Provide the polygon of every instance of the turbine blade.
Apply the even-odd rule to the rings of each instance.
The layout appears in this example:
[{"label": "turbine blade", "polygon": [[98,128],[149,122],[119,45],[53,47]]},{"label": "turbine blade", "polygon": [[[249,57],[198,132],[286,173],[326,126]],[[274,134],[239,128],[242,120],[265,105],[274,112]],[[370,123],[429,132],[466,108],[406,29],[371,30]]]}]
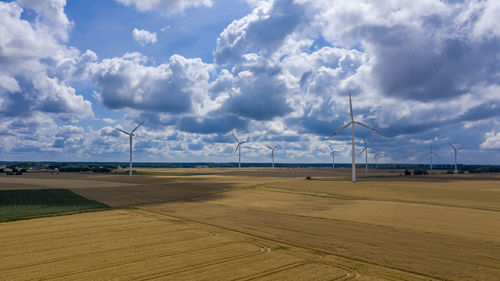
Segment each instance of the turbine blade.
[{"label": "turbine blade", "polygon": [[328,137],[329,138],[331,138],[336,135],[342,131],[346,128],[353,123],[352,121],[350,122],[345,125],[340,129]]},{"label": "turbine blade", "polygon": [[365,149],[367,147],[365,138],[363,137],[362,137],[364,144]]},{"label": "turbine blade", "polygon": [[278,148],[281,147],[281,145],[277,145],[273,148],[276,149]]},{"label": "turbine blade", "polygon": [[235,155],[240,146],[240,143],[238,143],[233,153],[233,155]]},{"label": "turbine blade", "polygon": [[270,145],[266,144],[265,145],[266,147],[272,150],[273,149]]},{"label": "turbine blade", "polygon": [[140,124],[131,131],[131,134],[135,132],[142,124],[144,124],[145,121],[142,121]]},{"label": "turbine blade", "polygon": [[455,150],[460,150],[464,149],[464,147],[460,147]]},{"label": "turbine blade", "polygon": [[237,143],[238,142],[239,144],[239,141],[237,137],[236,137],[234,133],[232,133],[233,136]]},{"label": "turbine blade", "polygon": [[351,98],[351,94],[349,90],[349,95],[350,111],[351,121],[354,121],[353,116],[352,103]]},{"label": "turbine blade", "polygon": [[116,127],[114,128],[125,134],[129,135],[131,134],[119,128]]},{"label": "turbine blade", "polygon": [[369,129],[380,134],[382,133],[380,131],[369,126],[358,121],[354,121],[354,123],[360,125]]},{"label": "turbine blade", "polygon": [[330,149],[333,153],[334,150],[331,144],[329,144]]},{"label": "turbine blade", "polygon": [[452,150],[458,150],[454,147],[456,146],[453,146],[453,144],[451,144],[448,140],[448,144],[454,149]]},{"label": "turbine blade", "polygon": [[366,148],[364,148],[359,154],[359,155],[363,155],[361,154],[366,151]]}]

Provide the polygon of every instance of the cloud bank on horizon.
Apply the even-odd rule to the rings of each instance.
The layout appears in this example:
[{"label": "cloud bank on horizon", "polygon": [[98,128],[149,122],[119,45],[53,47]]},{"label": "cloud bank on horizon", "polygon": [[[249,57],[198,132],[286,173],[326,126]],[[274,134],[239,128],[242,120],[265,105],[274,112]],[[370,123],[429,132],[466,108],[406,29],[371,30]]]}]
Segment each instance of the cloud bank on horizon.
[{"label": "cloud bank on horizon", "polygon": [[[263,144],[282,145],[276,156],[277,162],[329,162],[328,143],[325,138],[349,120],[347,92],[351,90],[356,119],[384,131],[381,137],[361,128],[356,132],[380,153],[379,162],[424,163],[428,147],[432,141],[440,163],[452,163],[451,150],[446,141],[466,147],[460,154],[460,162],[500,164],[500,27],[496,18],[500,11],[500,1],[370,1],[302,0],[246,1],[246,15],[230,16],[230,6],[238,2],[201,0],[151,1],[121,0],[102,2],[106,21],[90,11],[79,11],[64,0],[19,0],[0,2],[0,139],[0,160],[125,161],[128,142],[113,126],[135,127],[137,120],[147,120],[136,136],[135,154],[138,161],[234,161],[231,131],[254,142],[243,150],[245,161],[269,161],[270,156]],[[343,133],[329,142],[339,151],[338,161],[350,162],[350,136]],[[101,49],[86,49],[76,38],[90,40],[101,39],[103,48],[128,50],[108,57],[99,56]],[[134,21],[114,14],[112,9],[123,9],[134,16]],[[199,50],[199,57],[171,51],[175,43],[177,50]],[[207,37],[197,32],[200,27],[219,36]],[[231,19],[219,29],[218,16]],[[208,59],[200,55],[211,47],[212,57]],[[175,34],[179,41],[171,41]]]}]

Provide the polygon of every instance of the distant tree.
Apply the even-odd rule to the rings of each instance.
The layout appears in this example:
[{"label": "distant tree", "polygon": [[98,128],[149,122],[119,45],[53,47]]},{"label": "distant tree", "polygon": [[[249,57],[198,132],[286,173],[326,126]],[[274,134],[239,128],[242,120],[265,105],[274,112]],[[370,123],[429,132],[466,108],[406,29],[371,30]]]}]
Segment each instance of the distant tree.
[{"label": "distant tree", "polygon": [[405,176],[410,176],[411,174],[412,173],[408,170],[405,170],[404,173]]},{"label": "distant tree", "polygon": [[414,170],[413,174],[416,175],[427,175],[428,173],[426,169],[414,169]]}]

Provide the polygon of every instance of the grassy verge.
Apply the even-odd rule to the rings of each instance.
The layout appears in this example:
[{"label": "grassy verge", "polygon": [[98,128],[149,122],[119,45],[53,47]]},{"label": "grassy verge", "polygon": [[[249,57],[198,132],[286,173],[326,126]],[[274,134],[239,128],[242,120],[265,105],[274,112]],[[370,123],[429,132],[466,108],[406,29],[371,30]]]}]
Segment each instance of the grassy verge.
[{"label": "grassy verge", "polygon": [[101,210],[110,209],[107,205],[95,201],[89,200],[66,189],[42,189],[38,190],[0,190],[0,222],[34,218],[40,217],[62,215]]}]

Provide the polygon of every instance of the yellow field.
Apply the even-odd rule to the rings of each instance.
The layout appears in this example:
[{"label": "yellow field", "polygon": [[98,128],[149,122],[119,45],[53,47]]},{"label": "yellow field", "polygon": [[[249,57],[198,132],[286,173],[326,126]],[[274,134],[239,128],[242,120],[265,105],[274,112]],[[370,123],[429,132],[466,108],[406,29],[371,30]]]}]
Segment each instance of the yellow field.
[{"label": "yellow field", "polygon": [[[53,188],[66,188],[86,197],[119,208],[115,210],[4,223],[0,224],[0,280],[38,280],[59,279],[74,280],[151,279],[184,280],[381,280],[500,280],[500,175],[437,175],[404,177],[397,172],[375,171],[366,176],[361,173],[357,185],[349,182],[350,170],[306,169],[244,169],[240,174],[232,169],[156,169],[149,172],[179,173],[203,173],[199,175],[168,176],[134,176],[78,174],[34,174],[17,177],[0,176],[0,189]],[[314,180],[304,180],[309,174]]]}]

